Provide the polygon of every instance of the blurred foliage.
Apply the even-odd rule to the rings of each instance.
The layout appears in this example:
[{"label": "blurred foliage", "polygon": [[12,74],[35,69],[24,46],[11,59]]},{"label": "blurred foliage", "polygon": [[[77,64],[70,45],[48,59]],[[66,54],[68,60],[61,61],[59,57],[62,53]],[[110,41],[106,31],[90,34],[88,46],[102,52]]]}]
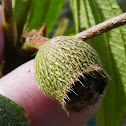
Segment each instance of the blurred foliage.
[{"label": "blurred foliage", "polygon": [[[45,23],[48,29],[47,34],[48,35],[51,31],[59,15],[63,5],[64,1],[64,0],[32,0],[14,0],[13,3],[14,13],[14,17],[16,22],[19,35],[22,33],[23,29],[25,30],[40,29],[40,28],[44,22]],[[25,27],[22,26],[26,25],[25,26]]]},{"label": "blurred foliage", "polygon": [[126,0],[117,0],[117,2],[124,13],[125,11],[126,13]]},{"label": "blurred foliage", "polygon": [[32,1],[33,0],[24,0],[26,1],[22,0],[13,0],[12,2],[14,3],[12,3],[14,10],[14,19],[15,19],[18,31],[19,38],[21,34],[22,34],[25,23],[26,22],[29,11],[32,4],[31,5]]}]

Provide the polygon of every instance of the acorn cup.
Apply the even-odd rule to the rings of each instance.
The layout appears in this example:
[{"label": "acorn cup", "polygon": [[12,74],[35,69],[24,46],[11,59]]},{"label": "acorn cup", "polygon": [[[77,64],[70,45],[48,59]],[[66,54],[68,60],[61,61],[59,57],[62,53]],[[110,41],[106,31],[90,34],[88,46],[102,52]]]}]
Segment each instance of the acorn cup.
[{"label": "acorn cup", "polygon": [[103,68],[100,60],[95,50],[85,42],[79,39],[73,38],[74,37],[62,36],[52,38],[41,47],[36,56],[34,65],[35,77],[38,84],[40,88],[47,96],[61,104],[64,110],[69,110],[76,111],[76,112],[80,111],[97,102],[101,94],[103,94],[103,93],[108,82],[108,76],[106,72],[105,72]]}]

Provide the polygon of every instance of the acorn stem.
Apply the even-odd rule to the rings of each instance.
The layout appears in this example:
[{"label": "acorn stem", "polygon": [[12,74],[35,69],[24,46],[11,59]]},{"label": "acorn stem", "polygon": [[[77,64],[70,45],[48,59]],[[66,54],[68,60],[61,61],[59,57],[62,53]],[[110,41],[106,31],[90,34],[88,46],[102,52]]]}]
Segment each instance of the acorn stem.
[{"label": "acorn stem", "polygon": [[29,32],[27,32],[22,35],[21,40],[23,44],[22,49],[26,51],[27,52],[34,52],[38,51],[43,44],[48,41],[48,38],[46,36],[47,29],[45,23],[43,25],[38,31],[34,30],[33,30]]},{"label": "acorn stem", "polygon": [[126,24],[126,13],[124,13],[120,15],[112,18],[108,20],[98,24],[90,28],[75,35],[72,37],[78,38],[82,40],[87,40],[99,35],[105,32],[110,31],[110,30],[123,25]]}]

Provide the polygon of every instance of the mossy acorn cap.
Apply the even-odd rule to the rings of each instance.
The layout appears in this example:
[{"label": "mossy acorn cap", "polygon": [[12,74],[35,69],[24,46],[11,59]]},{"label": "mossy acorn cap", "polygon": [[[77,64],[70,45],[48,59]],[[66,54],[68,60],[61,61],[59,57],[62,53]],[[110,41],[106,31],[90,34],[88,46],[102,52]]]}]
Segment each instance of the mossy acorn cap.
[{"label": "mossy acorn cap", "polygon": [[51,39],[45,44],[41,47],[36,56],[34,65],[35,77],[38,84],[41,90],[48,96],[52,99],[59,102],[65,110],[69,109],[75,111],[80,111],[84,109],[86,107],[94,103],[98,100],[100,94],[102,94],[107,83],[107,75],[105,71],[103,70],[100,59],[99,59],[98,55],[94,49],[82,40],[71,37],[65,36],[59,36]]}]

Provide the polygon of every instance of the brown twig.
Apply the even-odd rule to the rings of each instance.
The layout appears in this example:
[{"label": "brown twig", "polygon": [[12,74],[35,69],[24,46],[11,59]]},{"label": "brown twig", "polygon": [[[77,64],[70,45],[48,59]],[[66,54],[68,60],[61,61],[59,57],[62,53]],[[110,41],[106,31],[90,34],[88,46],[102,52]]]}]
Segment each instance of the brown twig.
[{"label": "brown twig", "polygon": [[4,12],[4,18],[5,22],[8,22],[9,23],[12,17],[13,13],[11,0],[2,0],[2,5]]},{"label": "brown twig", "polygon": [[16,49],[15,44],[16,46],[14,39],[14,28],[13,13],[12,4],[12,0],[2,0],[3,14],[3,19],[4,25],[3,23],[4,29],[5,45],[5,66],[3,70],[3,74],[5,74],[11,71],[12,67],[13,69],[15,64],[14,62],[16,51]]},{"label": "brown twig", "polygon": [[126,13],[125,13],[123,14],[122,14],[118,16],[112,18],[108,20],[97,25],[90,28],[75,35],[72,37],[78,38],[83,40],[87,40],[103,33],[115,28],[123,25],[126,24]]},{"label": "brown twig", "polygon": [[6,51],[13,51],[14,46],[14,42],[13,31],[14,30],[13,25],[13,16],[12,1],[10,0],[2,0],[3,13],[4,25],[5,40],[6,47]]}]

